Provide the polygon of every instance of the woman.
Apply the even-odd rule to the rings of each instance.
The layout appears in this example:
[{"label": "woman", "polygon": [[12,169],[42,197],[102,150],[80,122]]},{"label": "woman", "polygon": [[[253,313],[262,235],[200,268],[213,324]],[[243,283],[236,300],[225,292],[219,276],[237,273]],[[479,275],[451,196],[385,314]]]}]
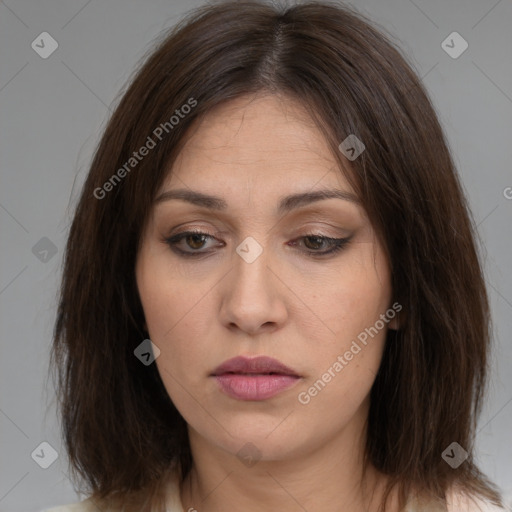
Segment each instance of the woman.
[{"label": "woman", "polygon": [[110,120],[87,177],[70,232],[52,356],[58,372],[64,434],[74,477],[86,485],[89,500],[62,510],[155,511],[285,510],[373,512],[502,510],[499,493],[472,461],[475,426],[485,389],[489,344],[487,298],[468,210],[441,127],[422,84],[395,47],[364,18],[342,6],[310,2],[281,10],[259,2],[226,2],[195,11],[166,38],[141,67]]}]

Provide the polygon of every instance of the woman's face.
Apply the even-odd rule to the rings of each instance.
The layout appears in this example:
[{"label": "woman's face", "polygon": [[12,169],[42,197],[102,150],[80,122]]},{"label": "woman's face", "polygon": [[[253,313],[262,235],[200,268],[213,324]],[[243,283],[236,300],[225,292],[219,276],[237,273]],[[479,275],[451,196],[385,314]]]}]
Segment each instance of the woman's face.
[{"label": "woman's face", "polygon": [[[155,363],[170,397],[187,422],[192,437],[236,455],[249,441],[256,447],[262,460],[274,460],[303,455],[336,438],[361,434],[368,411],[369,393],[381,360],[387,327],[393,326],[389,265],[370,223],[319,132],[304,110],[292,100],[269,95],[238,99],[216,109],[193,131],[160,191],[144,235],[136,266],[137,283],[151,340],[161,351]],[[250,359],[265,355],[278,361],[289,370],[264,363],[217,368],[237,355]],[[321,198],[320,193],[340,192],[338,197]],[[184,236],[189,230],[201,233]]]}]

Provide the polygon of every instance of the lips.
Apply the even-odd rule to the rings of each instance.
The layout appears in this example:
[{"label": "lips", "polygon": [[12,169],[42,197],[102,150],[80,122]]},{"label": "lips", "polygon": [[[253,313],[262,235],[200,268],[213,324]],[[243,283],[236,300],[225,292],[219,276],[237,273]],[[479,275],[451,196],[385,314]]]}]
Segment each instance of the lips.
[{"label": "lips", "polygon": [[213,376],[217,376],[225,374],[256,374],[265,375],[272,374],[285,375],[299,377],[299,375],[293,370],[277,360],[266,356],[261,356],[253,358],[248,358],[239,356],[226,361],[216,368],[212,374]]},{"label": "lips", "polygon": [[259,401],[269,399],[295,385],[301,378],[296,372],[282,363],[270,357],[262,356],[251,359],[239,356],[225,362],[215,369],[211,376],[215,378],[221,391],[232,398],[245,401]]}]

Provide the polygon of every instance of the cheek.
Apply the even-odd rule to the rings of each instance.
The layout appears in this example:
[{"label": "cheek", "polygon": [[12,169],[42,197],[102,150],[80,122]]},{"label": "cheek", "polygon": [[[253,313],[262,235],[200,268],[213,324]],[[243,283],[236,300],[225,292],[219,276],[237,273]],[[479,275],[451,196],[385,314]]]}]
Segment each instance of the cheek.
[{"label": "cheek", "polygon": [[153,341],[158,344],[167,345],[169,340],[178,332],[189,329],[194,330],[197,326],[197,319],[202,300],[206,297],[208,290],[206,283],[202,285],[197,280],[192,287],[189,279],[174,268],[170,267],[169,258],[165,253],[153,252],[148,249],[140,258],[137,264],[136,272],[138,289],[148,329]]},{"label": "cheek", "polygon": [[[374,257],[371,244],[361,245],[361,250],[354,253],[344,261],[344,265],[322,276],[315,276],[314,294],[309,294],[310,300],[306,304],[316,313],[317,323],[331,342],[342,346],[348,340],[353,339],[370,327],[386,312],[390,305],[391,297],[391,289],[389,272],[385,261],[379,253]],[[307,289],[313,283],[308,283],[304,288],[304,295]]]},{"label": "cheek", "polygon": [[[387,330],[386,325],[380,329],[375,328],[375,323],[379,320],[380,314],[385,313],[386,307],[382,301],[382,309],[357,300],[345,300],[346,307],[337,319],[332,317],[332,324],[336,333],[328,339],[320,339],[315,349],[308,352],[309,366],[311,370],[303,385],[298,389],[296,398],[298,405],[310,417],[320,417],[323,425],[330,425],[329,429],[335,431],[340,425],[347,424],[358,411],[365,414],[361,408],[365,404],[380,366],[385,345]],[[339,300],[343,303],[344,299],[340,296]]]},{"label": "cheek", "polygon": [[206,369],[200,373],[204,344],[208,339],[208,332],[211,322],[206,321],[207,315],[212,309],[210,302],[209,287],[196,283],[191,290],[190,280],[176,273],[171,274],[166,264],[155,258],[142,260],[137,272],[137,282],[150,340],[161,350],[156,362],[159,372],[170,395],[174,395],[179,392],[180,383],[188,386],[205,377]]},{"label": "cheek", "polygon": [[[390,276],[384,259],[374,256],[372,248],[368,246],[348,262],[344,269],[336,272],[335,276],[327,275],[318,281],[318,292],[310,296],[308,306],[316,313],[312,322],[308,324],[303,324],[303,331],[306,339],[315,341],[314,349],[309,351],[308,356],[312,370],[306,386],[319,380],[318,385],[310,391],[314,397],[317,392],[325,397],[319,402],[332,398],[357,402],[362,400],[371,387],[380,365],[385,343],[388,325],[392,316],[387,317],[387,323],[380,319],[389,311],[391,298]],[[323,392],[324,386],[329,389]]]},{"label": "cheek", "polygon": [[204,294],[187,292],[174,285],[171,290],[164,282],[155,282],[150,294],[146,295],[144,311],[151,340],[158,346],[161,351],[163,358],[183,363],[191,361],[195,358],[197,365],[197,358],[200,347],[196,346],[200,340],[205,340],[205,324],[204,320],[208,299]]}]

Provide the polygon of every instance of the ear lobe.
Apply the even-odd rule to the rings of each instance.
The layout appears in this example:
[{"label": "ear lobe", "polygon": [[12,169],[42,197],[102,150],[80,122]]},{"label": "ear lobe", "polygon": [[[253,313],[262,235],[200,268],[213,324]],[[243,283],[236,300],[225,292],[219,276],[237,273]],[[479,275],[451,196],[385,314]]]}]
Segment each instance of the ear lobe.
[{"label": "ear lobe", "polygon": [[405,321],[406,315],[404,311],[400,311],[402,312],[397,312],[395,316],[389,321],[388,326],[389,329],[397,331],[401,329],[403,326]]},{"label": "ear lobe", "polygon": [[392,330],[399,330],[400,326],[398,315],[391,319],[388,325],[388,328]]}]

